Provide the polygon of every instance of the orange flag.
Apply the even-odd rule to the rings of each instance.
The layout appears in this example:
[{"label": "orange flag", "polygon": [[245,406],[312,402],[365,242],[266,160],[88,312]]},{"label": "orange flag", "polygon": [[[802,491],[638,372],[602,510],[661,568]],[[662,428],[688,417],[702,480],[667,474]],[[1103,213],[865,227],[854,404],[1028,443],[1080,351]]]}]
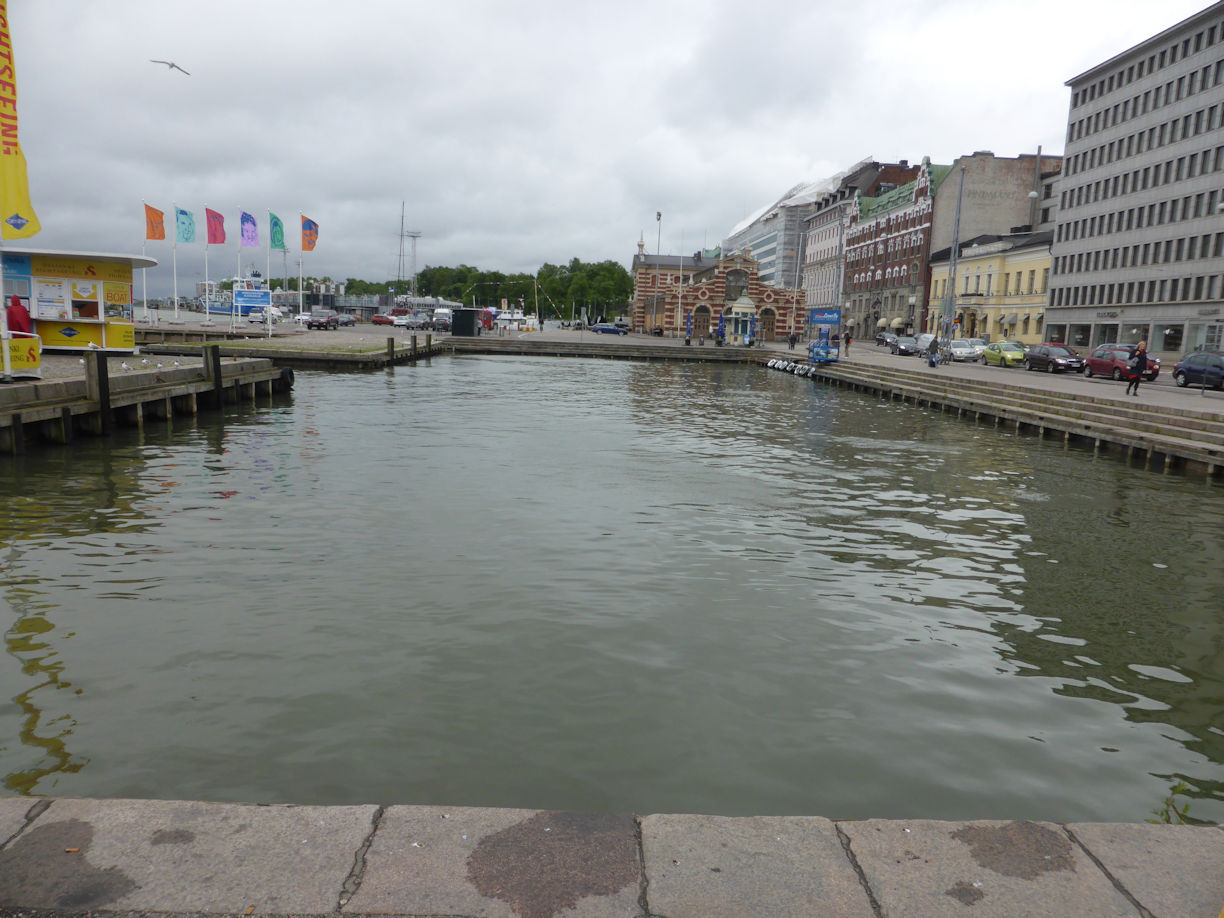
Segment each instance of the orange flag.
[{"label": "orange flag", "polygon": [[164,215],[162,211],[145,204],[146,227],[146,240],[165,240]]}]

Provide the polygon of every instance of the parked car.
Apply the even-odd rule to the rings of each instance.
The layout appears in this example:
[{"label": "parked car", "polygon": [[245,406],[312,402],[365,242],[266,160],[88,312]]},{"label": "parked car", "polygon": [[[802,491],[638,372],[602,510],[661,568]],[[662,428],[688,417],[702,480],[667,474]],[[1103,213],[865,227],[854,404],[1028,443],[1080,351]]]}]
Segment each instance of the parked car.
[{"label": "parked car", "polygon": [[355,326],[357,320],[353,314],[347,313],[340,313],[337,315],[338,325],[341,326]]},{"label": "parked car", "polygon": [[983,352],[982,362],[988,366],[1013,367],[1019,366],[1024,363],[1025,349],[1014,341],[1004,340],[988,344]]},{"label": "parked car", "polygon": [[1174,381],[1180,388],[1190,385],[1201,386],[1210,386],[1216,389],[1224,389],[1224,353],[1210,351],[1190,352],[1182,357],[1175,366],[1173,372]]},{"label": "parked car", "polygon": [[591,331],[597,333],[605,334],[628,335],[628,329],[619,327],[612,323],[596,323],[590,326]]},{"label": "parked car", "polygon": [[917,344],[919,354],[925,354],[936,337],[933,333],[924,333],[913,337]]},{"label": "parked car", "polygon": [[371,319],[371,323],[375,325],[394,325],[394,317],[388,314],[376,314]]},{"label": "parked car", "polygon": [[1084,367],[1084,360],[1070,348],[1059,344],[1041,344],[1030,348],[1026,354],[1024,360],[1026,370],[1044,370],[1051,373],[1060,372],[1081,372]]},{"label": "parked car", "polygon": [[266,320],[266,316],[264,310],[260,308],[252,308],[247,315],[248,322],[253,323],[264,323]]},{"label": "parked car", "polygon": [[425,328],[432,328],[437,331],[448,332],[451,330],[451,321],[447,318],[440,318],[431,320],[425,319],[420,327]]},{"label": "parked car", "polygon": [[[1125,344],[1101,344],[1085,360],[1084,374],[1088,377],[1095,375],[1111,377],[1116,380],[1128,379],[1130,375],[1128,363],[1133,354],[1133,347]],[[1161,365],[1159,359],[1149,355],[1147,367],[1142,377],[1147,380],[1154,380],[1158,377]]]},{"label": "parked car", "polygon": [[310,314],[306,321],[306,328],[311,329],[336,330],[339,326],[339,319],[338,314],[333,311],[318,311]]},{"label": "parked car", "polygon": [[986,341],[981,338],[966,338],[965,340],[973,347],[976,354],[979,359],[983,357],[986,346]]},{"label": "parked car", "polygon": [[917,356],[921,353],[915,338],[908,336],[903,336],[896,339],[890,346],[891,353],[904,356]]},{"label": "parked car", "polygon": [[949,347],[952,360],[959,362],[977,362],[978,358],[978,354],[972,344],[966,339],[952,339],[949,343]]},{"label": "parked car", "polygon": [[294,324],[305,325],[309,319],[310,315],[311,314],[303,312],[301,313],[295,313],[293,317]]},{"label": "parked car", "polygon": [[877,346],[886,346],[891,349],[892,343],[899,337],[896,334],[888,331],[881,331],[876,335],[875,342]]}]

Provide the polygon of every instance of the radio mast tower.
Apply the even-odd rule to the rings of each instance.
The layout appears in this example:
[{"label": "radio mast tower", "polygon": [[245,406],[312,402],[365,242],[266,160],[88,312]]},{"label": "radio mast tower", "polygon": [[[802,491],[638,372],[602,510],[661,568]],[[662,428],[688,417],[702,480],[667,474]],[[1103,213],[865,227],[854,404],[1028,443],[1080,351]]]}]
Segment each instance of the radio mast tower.
[{"label": "radio mast tower", "polygon": [[408,231],[404,230],[405,220],[404,201],[401,205],[401,224],[399,254],[397,270],[397,289],[403,277],[404,269],[404,238],[411,238],[411,261],[410,294],[414,299],[417,294],[416,286],[417,268],[416,256],[417,240],[423,234],[419,231]]},{"label": "radio mast tower", "polygon": [[404,236],[411,238],[412,242],[411,265],[411,279],[410,284],[411,294],[414,299],[417,295],[417,241],[422,235],[421,231],[405,231]]}]

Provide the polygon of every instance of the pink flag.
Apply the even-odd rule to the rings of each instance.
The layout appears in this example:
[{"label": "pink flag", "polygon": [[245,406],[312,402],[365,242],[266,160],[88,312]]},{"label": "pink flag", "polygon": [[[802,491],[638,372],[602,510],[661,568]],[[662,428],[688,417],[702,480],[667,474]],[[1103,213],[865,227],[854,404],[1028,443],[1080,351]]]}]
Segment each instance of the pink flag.
[{"label": "pink flag", "polygon": [[224,244],[226,240],[226,235],[224,225],[224,217],[219,213],[208,208],[205,209],[207,228],[207,244]]}]

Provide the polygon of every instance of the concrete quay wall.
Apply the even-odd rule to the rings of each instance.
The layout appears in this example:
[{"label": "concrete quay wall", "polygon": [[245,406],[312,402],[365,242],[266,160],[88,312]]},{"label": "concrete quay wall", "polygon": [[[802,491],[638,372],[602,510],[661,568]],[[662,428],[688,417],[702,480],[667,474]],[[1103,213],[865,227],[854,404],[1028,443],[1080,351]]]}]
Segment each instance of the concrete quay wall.
[{"label": "concrete quay wall", "polygon": [[1218,827],[1145,824],[1070,824],[988,821],[836,821],[819,817],[741,817],[603,814],[438,806],[274,806],[173,801],[0,797],[0,914],[387,915],[489,918],[745,918],[749,916],[830,916],[834,918],[1029,916],[1219,918],[1224,902],[1224,832]]}]

